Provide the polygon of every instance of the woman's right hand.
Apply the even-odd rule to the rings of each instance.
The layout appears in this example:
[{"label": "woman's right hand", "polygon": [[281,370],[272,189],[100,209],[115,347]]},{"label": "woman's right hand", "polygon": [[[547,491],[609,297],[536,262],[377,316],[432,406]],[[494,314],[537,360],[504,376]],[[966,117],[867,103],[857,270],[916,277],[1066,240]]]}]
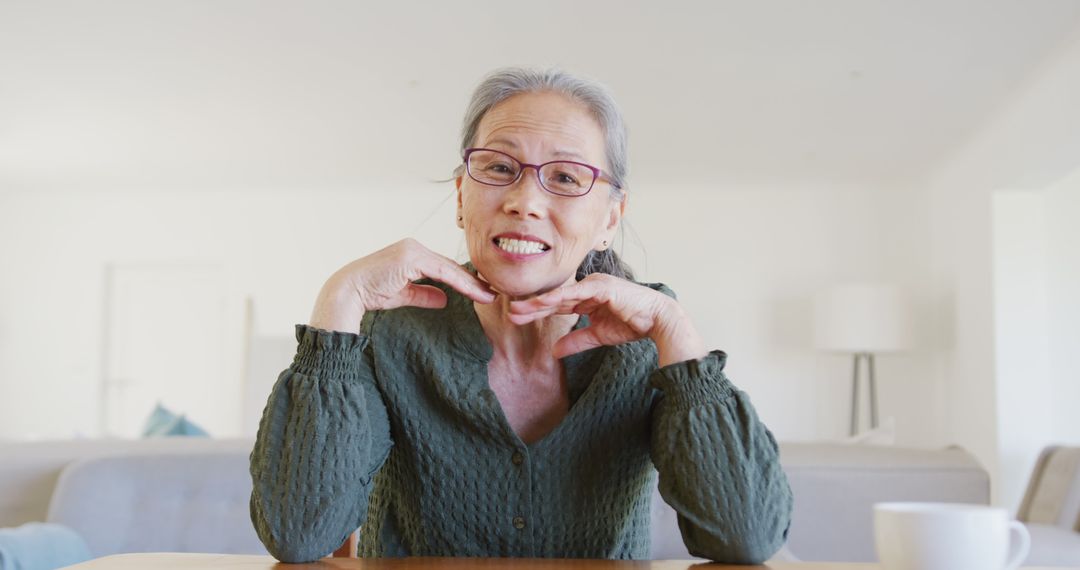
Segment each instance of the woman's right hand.
[{"label": "woman's right hand", "polygon": [[358,333],[365,311],[410,306],[429,308],[443,308],[447,302],[446,294],[435,286],[419,285],[412,282],[426,277],[447,284],[476,302],[491,303],[496,297],[488,285],[452,260],[430,250],[413,239],[407,238],[369,255],[351,262],[334,273],[323,286],[317,298],[309,326],[325,330]]}]

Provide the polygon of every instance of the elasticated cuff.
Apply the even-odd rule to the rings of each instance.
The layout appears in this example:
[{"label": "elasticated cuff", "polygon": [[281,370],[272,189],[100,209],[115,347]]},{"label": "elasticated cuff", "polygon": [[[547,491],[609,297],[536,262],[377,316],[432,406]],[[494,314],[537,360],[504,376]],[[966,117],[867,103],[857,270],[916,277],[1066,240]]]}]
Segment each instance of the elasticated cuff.
[{"label": "elasticated cuff", "polygon": [[702,404],[723,401],[734,395],[735,388],[722,372],[726,361],[726,352],[719,350],[714,350],[701,359],[689,360],[670,364],[655,371],[649,379],[652,386],[663,391],[668,402],[674,405],[690,407]]},{"label": "elasticated cuff", "polygon": [[294,361],[294,367],[297,372],[325,377],[356,377],[362,362],[363,352],[369,341],[369,337],[359,334],[337,331],[329,331],[302,324],[296,324],[296,337],[299,344]]}]

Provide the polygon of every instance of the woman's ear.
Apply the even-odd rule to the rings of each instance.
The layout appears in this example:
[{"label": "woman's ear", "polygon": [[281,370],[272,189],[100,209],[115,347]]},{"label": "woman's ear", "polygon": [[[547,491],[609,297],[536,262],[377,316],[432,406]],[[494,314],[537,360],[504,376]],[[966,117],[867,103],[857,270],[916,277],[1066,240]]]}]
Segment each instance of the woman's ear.
[{"label": "woman's ear", "polygon": [[613,244],[614,237],[621,221],[628,199],[628,195],[624,192],[622,197],[618,202],[613,204],[607,215],[607,222],[604,230],[598,238],[598,242],[594,248],[598,251],[603,251]]},{"label": "woman's ear", "polygon": [[463,208],[461,187],[462,177],[458,176],[455,180],[456,191],[457,195],[456,221],[458,228],[464,229]]}]

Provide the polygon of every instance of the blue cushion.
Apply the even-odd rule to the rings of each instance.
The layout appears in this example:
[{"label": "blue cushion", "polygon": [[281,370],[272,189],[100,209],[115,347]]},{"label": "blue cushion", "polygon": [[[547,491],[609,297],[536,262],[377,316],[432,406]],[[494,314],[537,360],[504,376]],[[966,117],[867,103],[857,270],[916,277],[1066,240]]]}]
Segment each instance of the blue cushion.
[{"label": "blue cushion", "polygon": [[82,562],[90,559],[91,555],[84,539],[72,529],[59,524],[49,523],[28,523],[18,527],[0,529],[0,570],[50,570]]},{"label": "blue cushion", "polygon": [[143,426],[143,437],[178,436],[208,437],[208,433],[204,429],[187,419],[185,415],[178,415],[163,406],[159,401]]}]

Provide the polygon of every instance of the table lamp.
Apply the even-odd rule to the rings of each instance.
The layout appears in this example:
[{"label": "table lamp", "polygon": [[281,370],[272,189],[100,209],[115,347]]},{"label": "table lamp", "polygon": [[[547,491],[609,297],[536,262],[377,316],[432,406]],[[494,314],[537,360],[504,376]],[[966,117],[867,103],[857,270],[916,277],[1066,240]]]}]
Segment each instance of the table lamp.
[{"label": "table lamp", "polygon": [[896,286],[885,284],[857,283],[837,285],[819,295],[815,300],[814,321],[814,337],[816,347],[821,350],[854,354],[853,364],[850,433],[854,436],[858,430],[860,360],[867,360],[871,429],[878,426],[877,392],[874,363],[875,354],[901,351],[909,348],[911,337],[910,307],[902,291]]}]

